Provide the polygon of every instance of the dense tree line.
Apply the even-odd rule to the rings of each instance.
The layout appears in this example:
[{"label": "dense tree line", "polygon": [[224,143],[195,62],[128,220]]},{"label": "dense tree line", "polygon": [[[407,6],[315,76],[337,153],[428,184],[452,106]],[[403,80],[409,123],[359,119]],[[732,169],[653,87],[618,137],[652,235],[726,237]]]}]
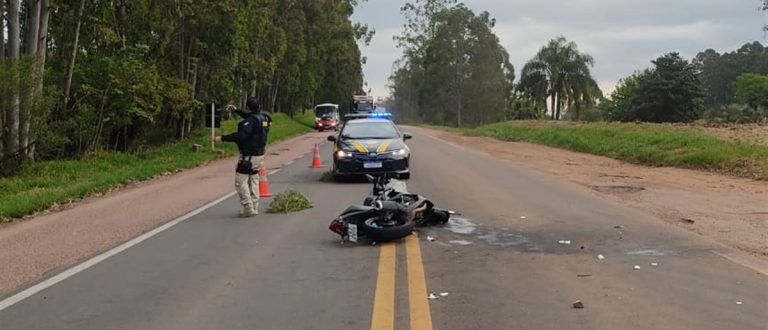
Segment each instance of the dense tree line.
[{"label": "dense tree line", "polygon": [[368,42],[373,31],[350,21],[357,0],[85,0],[1,0],[0,5],[0,31],[7,27],[7,38],[0,34],[0,100],[2,132],[0,152],[5,158],[54,158],[72,156],[100,149],[130,150],[136,146],[186,137],[202,120],[202,104],[210,101],[240,103],[249,95],[258,96],[268,111],[292,112],[317,102],[342,102],[362,87],[361,56],[357,41]]},{"label": "dense tree line", "polygon": [[409,121],[421,121],[435,124],[457,126],[470,126],[499,121],[505,119],[505,110],[512,96],[514,76],[514,68],[509,62],[508,55],[492,31],[496,21],[486,12],[476,14],[464,5],[450,0],[421,0],[405,5],[402,9],[408,21],[401,36],[396,38],[404,52],[404,57],[398,62],[398,66],[391,78],[393,98],[387,107],[394,108],[401,120]]},{"label": "dense tree line", "polygon": [[602,94],[591,74],[590,70],[594,63],[592,57],[579,51],[578,46],[562,37],[555,38],[545,45],[522,69],[520,83],[515,83],[515,68],[510,64],[508,54],[492,31],[496,21],[486,12],[476,14],[462,4],[449,0],[421,0],[405,5],[402,10],[408,22],[401,36],[396,38],[404,54],[391,78],[392,97],[387,106],[395,109],[401,119],[453,126],[472,126],[510,119],[543,119],[549,111],[551,119],[562,119],[567,112],[577,120],[584,110],[593,107]]},{"label": "dense tree line", "polygon": [[768,90],[765,86],[765,80],[768,75],[768,49],[758,42],[746,44],[736,51],[720,54],[711,49],[699,53],[691,63],[682,58],[676,53],[668,54],[653,61],[654,67],[634,74],[620,81],[612,95],[600,104],[599,109],[603,119],[622,121],[689,122],[701,119],[714,122],[754,123],[768,121]]}]

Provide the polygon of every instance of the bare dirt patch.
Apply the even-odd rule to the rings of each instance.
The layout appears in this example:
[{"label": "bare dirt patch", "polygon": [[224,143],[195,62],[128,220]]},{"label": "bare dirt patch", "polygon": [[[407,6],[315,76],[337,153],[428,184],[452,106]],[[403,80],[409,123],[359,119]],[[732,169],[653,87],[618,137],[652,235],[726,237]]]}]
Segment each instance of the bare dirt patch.
[{"label": "bare dirt patch", "polygon": [[[596,194],[622,204],[648,212],[669,223],[692,231],[716,241],[764,258],[768,256],[768,182],[733,177],[709,172],[663,167],[648,167],[630,164],[604,157],[585,154],[529,143],[507,142],[485,137],[470,137],[455,133],[421,128],[418,131],[458,144],[468,146],[535,171],[558,177],[591,188]],[[755,125],[755,136],[759,137],[768,132],[768,127]],[[730,128],[705,128],[721,132],[725,139]]]}]

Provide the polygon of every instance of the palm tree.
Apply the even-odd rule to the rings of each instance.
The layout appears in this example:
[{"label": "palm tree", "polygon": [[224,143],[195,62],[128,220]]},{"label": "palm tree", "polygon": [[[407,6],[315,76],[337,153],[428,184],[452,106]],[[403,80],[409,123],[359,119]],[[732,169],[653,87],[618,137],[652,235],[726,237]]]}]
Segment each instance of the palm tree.
[{"label": "palm tree", "polygon": [[[551,119],[560,120],[563,105],[570,99],[574,100],[595,94],[591,87],[596,85],[589,69],[594,65],[594,59],[589,55],[580,53],[575,42],[570,42],[562,36],[551,40],[548,44],[541,48],[534,58],[527,62],[522,71],[521,79],[531,76],[544,76],[548,83],[548,94],[551,104]],[[595,101],[593,97],[588,97],[590,103]]]}]

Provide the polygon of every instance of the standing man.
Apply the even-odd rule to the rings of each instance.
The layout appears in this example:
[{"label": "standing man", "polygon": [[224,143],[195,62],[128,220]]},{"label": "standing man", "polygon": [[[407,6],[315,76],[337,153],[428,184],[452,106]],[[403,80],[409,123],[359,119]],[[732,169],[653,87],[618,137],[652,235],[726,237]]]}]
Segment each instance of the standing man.
[{"label": "standing man", "polygon": [[[259,198],[259,177],[258,173],[261,168],[265,153],[265,149],[268,141],[268,134],[272,121],[270,116],[261,112],[261,107],[256,97],[248,97],[246,104],[246,109],[243,111],[235,108],[235,113],[244,119],[238,125],[237,132],[228,135],[215,137],[213,142],[236,142],[240,155],[236,168],[235,181],[235,187],[240,199],[241,206],[240,217],[252,217],[258,214]],[[234,108],[231,104],[228,109]]]}]

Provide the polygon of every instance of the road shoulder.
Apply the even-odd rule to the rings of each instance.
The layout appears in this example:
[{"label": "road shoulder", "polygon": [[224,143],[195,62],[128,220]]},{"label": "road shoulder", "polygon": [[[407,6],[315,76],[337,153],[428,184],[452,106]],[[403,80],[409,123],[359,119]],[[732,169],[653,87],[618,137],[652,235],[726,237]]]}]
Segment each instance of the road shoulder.
[{"label": "road shoulder", "polygon": [[408,128],[433,137],[488,154],[529,170],[575,183],[589,189],[596,195],[645,212],[676,226],[681,227],[722,244],[736,248],[764,261],[768,256],[768,206],[768,186],[764,182],[732,177],[701,171],[664,167],[654,168],[630,164],[604,157],[585,154],[523,142],[507,142],[485,137],[470,137],[455,133],[423,128]]},{"label": "road shoulder", "polygon": [[[228,193],[233,190],[233,180],[234,157],[172,175],[124,187],[101,196],[88,198],[60,211],[41,215],[24,220],[0,226],[0,286],[0,296],[6,295],[99,253],[118,245]],[[313,146],[322,142],[327,134],[309,133],[271,145],[264,163],[269,169],[278,168],[311,151]]]}]

